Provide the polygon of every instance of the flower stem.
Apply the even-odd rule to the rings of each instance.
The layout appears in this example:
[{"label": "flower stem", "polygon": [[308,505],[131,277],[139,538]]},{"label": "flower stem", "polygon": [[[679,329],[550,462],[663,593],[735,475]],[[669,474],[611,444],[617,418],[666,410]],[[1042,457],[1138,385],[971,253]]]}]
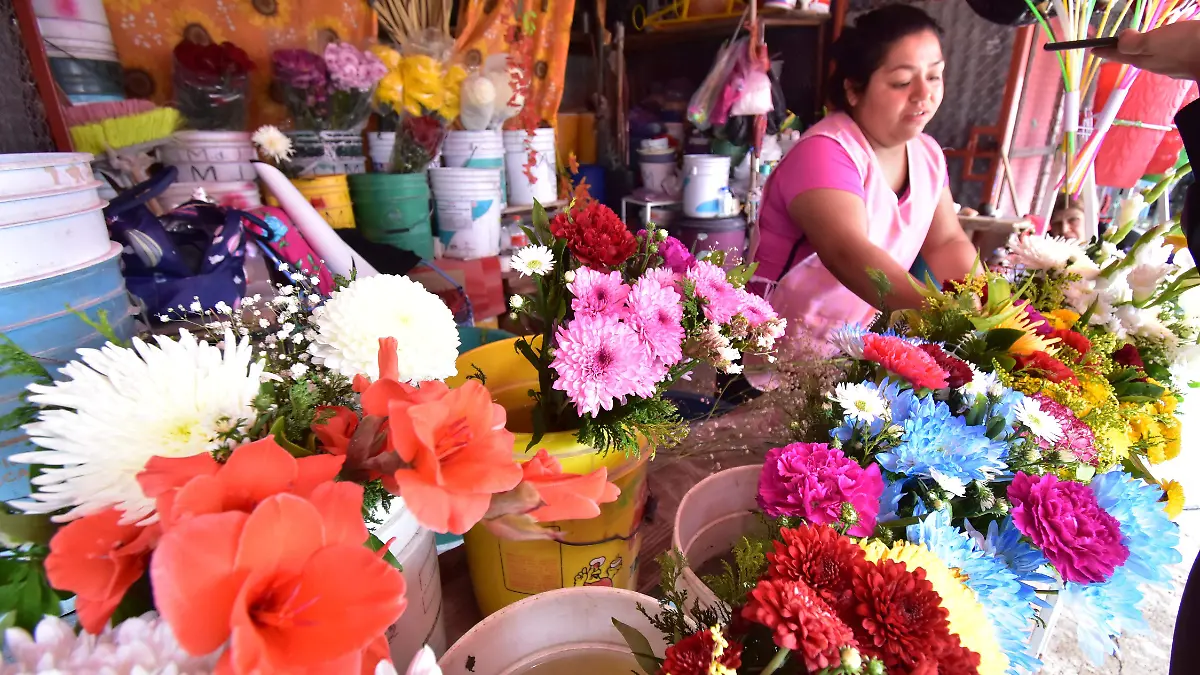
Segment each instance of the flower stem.
[{"label": "flower stem", "polygon": [[791,650],[780,648],[772,659],[761,672],[761,675],[771,675],[780,669],[786,661]]}]

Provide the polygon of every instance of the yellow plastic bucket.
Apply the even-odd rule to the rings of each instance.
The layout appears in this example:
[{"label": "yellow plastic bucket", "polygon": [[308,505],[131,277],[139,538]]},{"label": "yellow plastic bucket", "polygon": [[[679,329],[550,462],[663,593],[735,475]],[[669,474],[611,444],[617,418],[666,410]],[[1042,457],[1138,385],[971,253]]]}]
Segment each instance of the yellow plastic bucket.
[{"label": "yellow plastic bucket", "polygon": [[[329,175],[310,178],[298,178],[290,180],[302,194],[322,216],[333,229],[355,228],[355,222],[347,179],[345,175]],[[278,201],[267,191],[267,204],[278,207]]]},{"label": "yellow plastic bucket", "polygon": [[[559,460],[566,473],[587,473],[605,466],[610,480],[621,489],[621,497],[613,503],[601,505],[598,518],[545,524],[562,532],[563,541],[514,542],[499,539],[479,525],[464,536],[470,576],[480,611],[486,616],[531,595],[560,588],[604,586],[633,590],[636,586],[642,522],[648,492],[647,475],[648,452],[634,458],[615,451],[604,456],[576,441],[574,432],[547,433],[535,449],[544,448]],[[531,457],[526,448],[532,436],[527,432],[532,405],[527,392],[538,387],[536,371],[515,349],[516,338],[489,343],[459,356],[458,375],[446,382],[456,387],[478,368],[486,375],[486,384],[496,401],[507,409],[509,430],[515,432],[514,457],[522,461]]]}]

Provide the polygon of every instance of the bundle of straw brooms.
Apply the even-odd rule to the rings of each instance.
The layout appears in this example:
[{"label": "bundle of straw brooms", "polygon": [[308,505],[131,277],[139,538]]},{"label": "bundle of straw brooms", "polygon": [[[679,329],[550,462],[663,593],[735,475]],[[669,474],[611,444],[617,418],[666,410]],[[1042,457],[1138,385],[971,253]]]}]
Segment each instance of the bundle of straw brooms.
[{"label": "bundle of straw brooms", "polygon": [[418,38],[429,29],[439,30],[445,37],[450,37],[450,25],[453,0],[369,0],[371,6],[377,15],[381,24],[393,42],[400,45],[404,45]]}]

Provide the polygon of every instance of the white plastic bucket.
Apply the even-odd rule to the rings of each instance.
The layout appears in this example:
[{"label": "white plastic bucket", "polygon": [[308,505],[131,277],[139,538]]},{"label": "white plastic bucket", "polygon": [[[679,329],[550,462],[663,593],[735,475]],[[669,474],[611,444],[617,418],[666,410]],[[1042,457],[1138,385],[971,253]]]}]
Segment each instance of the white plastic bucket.
[{"label": "white plastic bucket", "polygon": [[90,163],[94,157],[87,153],[25,153],[0,155],[0,198],[20,196],[76,187],[84,187],[95,181]]},{"label": "white plastic bucket", "polygon": [[690,599],[697,601],[704,607],[717,607],[723,604],[702,581],[695,571],[711,560],[726,554],[747,534],[764,532],[763,527],[756,512],[758,508],[756,500],[758,482],[762,469],[762,465],[750,465],[722,471],[705,478],[686,493],[677,510],[672,538],[672,548],[682,552],[689,565],[683,570],[679,583],[681,589],[686,590]]},{"label": "white plastic bucket", "polygon": [[369,132],[367,136],[367,149],[372,171],[386,173],[391,171],[396,132]]},{"label": "white plastic bucket", "polygon": [[[171,144],[164,146],[159,153],[163,162],[171,165],[194,164],[200,165],[218,162],[249,162],[258,158],[251,140],[251,134],[247,132],[209,131],[184,131],[174,134]],[[252,177],[242,180],[251,180]]]},{"label": "white plastic bucket", "polygon": [[456,259],[469,260],[499,255],[502,206],[502,189],[499,173],[488,169],[450,168],[434,168],[429,171],[436,207],[438,237],[444,248],[445,257]]},{"label": "white plastic bucket", "polygon": [[[537,129],[532,135],[522,130],[504,132],[505,166],[510,205],[529,206],[537,202],[543,204],[555,201],[558,197],[556,167],[556,145],[554,129]],[[532,153],[534,163],[528,173],[533,175],[534,181],[527,175],[526,168],[530,161]]]},{"label": "white plastic bucket", "polygon": [[571,656],[602,656],[621,662],[620,666],[609,668],[609,673],[640,672],[623,637],[612,622],[614,618],[646,635],[657,657],[663,658],[666,646],[660,634],[638,609],[639,604],[652,613],[659,605],[656,599],[632,591],[593,586],[561,589],[541,593],[515,603],[489,616],[470,630],[451,647],[438,662],[443,675],[520,675],[540,664]]},{"label": "white plastic bucket", "polygon": [[158,199],[163,208],[172,209],[192,199],[196,189],[202,188],[210,200],[220,204],[245,209],[263,205],[257,182],[244,181],[236,182],[199,183],[191,182],[175,183],[165,189]]},{"label": "white plastic bucket", "polygon": [[407,607],[399,620],[388,629],[386,634],[393,661],[399,666],[407,665],[422,647],[428,644],[438,656],[447,648],[443,609],[443,600],[435,538],[431,531],[421,528],[402,500],[397,498],[392,502],[391,513],[374,531],[381,541],[395,538],[389,549],[401,565],[406,584]]},{"label": "white plastic bucket", "polygon": [[52,18],[78,20],[108,25],[108,19],[102,0],[74,0],[70,2],[64,2],[60,0],[33,0],[32,5],[36,16],[40,18]]},{"label": "white plastic bucket", "polygon": [[105,183],[97,180],[83,186],[74,186],[62,189],[14,197],[0,198],[0,225],[12,224],[55,217],[105,206],[97,190]]},{"label": "white plastic bucket", "polygon": [[495,170],[501,181],[501,199],[503,205],[507,205],[507,178],[505,174],[505,149],[500,130],[488,131],[449,131],[443,144],[442,155],[442,166],[449,168],[466,168]]},{"label": "white plastic bucket", "polygon": [[[118,62],[119,59],[115,49],[107,49],[97,50],[81,48],[63,48],[71,50],[69,52],[46,45],[46,53],[48,58],[69,58],[81,60],[103,61]],[[113,100],[125,100],[122,98]]]},{"label": "white plastic bucket", "polygon": [[695,218],[715,218],[721,215],[723,206],[722,189],[728,188],[731,163],[730,157],[712,155],[685,155],[684,160],[683,183],[683,210],[687,216]]},{"label": "white plastic bucket", "polygon": [[103,256],[111,247],[101,204],[91,208],[55,217],[0,225],[0,284],[28,277],[50,274]]},{"label": "white plastic bucket", "polygon": [[257,178],[257,174],[250,162],[203,162],[201,163],[178,163],[172,164],[178,169],[178,180],[186,182],[239,182],[252,181]]},{"label": "white plastic bucket", "polygon": [[107,22],[101,23],[73,19],[55,18],[39,18],[38,23],[41,35],[44,40],[55,43],[63,39],[92,42],[102,46],[113,46],[113,39],[111,30]]}]

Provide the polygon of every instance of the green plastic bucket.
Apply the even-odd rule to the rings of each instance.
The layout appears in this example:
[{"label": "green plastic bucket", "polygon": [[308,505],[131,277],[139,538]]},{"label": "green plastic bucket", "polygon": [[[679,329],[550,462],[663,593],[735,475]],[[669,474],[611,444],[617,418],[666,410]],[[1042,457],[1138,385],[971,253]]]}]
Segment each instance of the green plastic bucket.
[{"label": "green plastic bucket", "polygon": [[426,174],[422,172],[411,174],[361,174],[348,176],[357,227],[367,240],[410,251],[429,261],[435,257],[431,224],[430,191]]}]

